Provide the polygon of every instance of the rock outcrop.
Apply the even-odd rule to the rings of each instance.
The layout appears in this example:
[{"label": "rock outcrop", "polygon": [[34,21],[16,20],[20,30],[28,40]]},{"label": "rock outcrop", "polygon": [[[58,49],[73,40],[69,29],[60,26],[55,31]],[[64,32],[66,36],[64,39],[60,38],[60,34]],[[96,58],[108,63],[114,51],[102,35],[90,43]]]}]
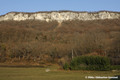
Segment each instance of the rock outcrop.
[{"label": "rock outcrop", "polygon": [[35,20],[48,21],[46,22],[52,21],[56,21],[60,22],[68,20],[84,20],[82,21],[90,20],[94,20],[109,19],[116,19],[120,18],[120,12],[112,12],[108,11],[92,12],[82,12],[66,11],[54,11],[50,12],[40,12],[32,13],[16,12],[12,12],[8,13],[5,15],[0,16],[0,21],[14,20],[15,21],[31,20]]}]

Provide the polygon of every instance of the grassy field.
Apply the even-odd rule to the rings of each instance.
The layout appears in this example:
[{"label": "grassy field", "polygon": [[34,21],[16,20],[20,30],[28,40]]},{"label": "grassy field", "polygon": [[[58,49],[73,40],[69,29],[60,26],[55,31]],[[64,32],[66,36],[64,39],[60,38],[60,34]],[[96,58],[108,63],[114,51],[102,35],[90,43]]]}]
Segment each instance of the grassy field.
[{"label": "grassy field", "polygon": [[[47,68],[34,68],[36,67],[30,68],[17,68],[13,67],[15,68],[9,67],[0,67],[0,80],[96,80],[94,79],[85,79],[85,76],[109,76],[120,75],[120,71],[112,72],[114,71],[70,71],[58,70],[53,67],[48,69],[51,69],[49,70],[51,71],[47,72],[46,71]],[[108,79],[99,79],[102,80],[110,80]],[[98,78],[97,80],[99,80]]]}]

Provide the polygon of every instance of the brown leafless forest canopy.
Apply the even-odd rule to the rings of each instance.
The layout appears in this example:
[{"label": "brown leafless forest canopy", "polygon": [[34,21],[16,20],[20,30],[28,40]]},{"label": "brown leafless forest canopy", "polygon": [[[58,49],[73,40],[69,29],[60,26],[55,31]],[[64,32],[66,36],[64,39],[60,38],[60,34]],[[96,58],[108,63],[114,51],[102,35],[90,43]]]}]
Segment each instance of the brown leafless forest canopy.
[{"label": "brown leafless forest canopy", "polygon": [[120,64],[120,19],[115,19],[113,20],[102,20],[84,21],[80,21],[76,20],[72,21],[65,21],[61,23],[59,23],[55,21],[50,22],[29,20],[27,21],[1,21],[0,24],[0,62],[12,62],[10,63],[19,62],[23,62],[28,61],[26,62],[45,63],[47,62],[52,63],[57,63],[62,65],[63,64],[70,61],[71,60],[72,52],[74,57],[76,56],[85,55],[94,55],[107,56],[111,59],[111,63],[114,64]]}]

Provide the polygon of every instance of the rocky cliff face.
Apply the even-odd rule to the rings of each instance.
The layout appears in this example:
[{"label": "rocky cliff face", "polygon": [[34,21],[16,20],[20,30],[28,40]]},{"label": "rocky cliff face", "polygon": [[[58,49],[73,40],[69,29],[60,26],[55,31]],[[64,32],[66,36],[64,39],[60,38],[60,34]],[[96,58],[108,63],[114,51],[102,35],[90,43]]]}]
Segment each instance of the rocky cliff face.
[{"label": "rocky cliff face", "polygon": [[94,20],[109,19],[116,19],[120,18],[120,12],[112,12],[108,11],[92,12],[81,12],[65,11],[57,11],[59,12],[55,11],[51,11],[53,12],[44,12],[30,13],[16,12],[12,12],[5,14],[7,15],[0,16],[0,21],[13,20],[17,21],[28,20],[38,20],[50,22],[48,21],[55,21],[53,20],[60,22],[68,20],[84,20],[82,21],[90,20]]}]

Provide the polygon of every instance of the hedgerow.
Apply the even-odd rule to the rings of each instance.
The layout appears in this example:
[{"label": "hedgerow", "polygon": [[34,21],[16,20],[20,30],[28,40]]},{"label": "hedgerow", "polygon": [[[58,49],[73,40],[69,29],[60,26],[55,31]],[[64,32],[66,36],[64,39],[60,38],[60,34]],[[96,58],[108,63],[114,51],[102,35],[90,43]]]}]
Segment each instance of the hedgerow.
[{"label": "hedgerow", "polygon": [[76,57],[73,59],[72,60],[70,64],[70,67],[68,67],[72,70],[110,70],[110,62],[109,58],[101,56],[79,56],[81,57]]}]

